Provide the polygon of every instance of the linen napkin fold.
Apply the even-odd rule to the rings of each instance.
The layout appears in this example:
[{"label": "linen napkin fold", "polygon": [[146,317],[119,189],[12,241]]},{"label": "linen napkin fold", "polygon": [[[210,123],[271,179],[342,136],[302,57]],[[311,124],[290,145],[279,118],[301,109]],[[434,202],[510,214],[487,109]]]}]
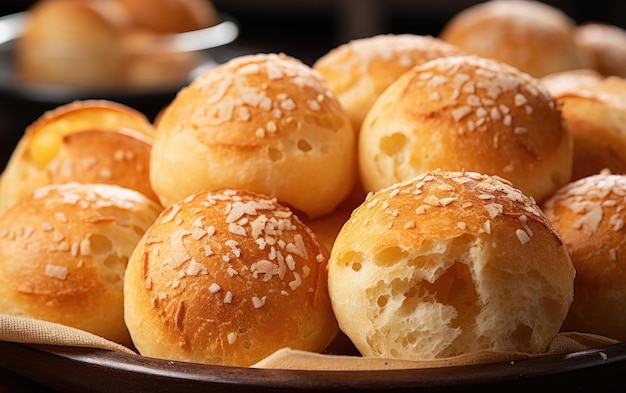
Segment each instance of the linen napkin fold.
[{"label": "linen napkin fold", "polygon": [[37,319],[0,314],[0,341],[4,341],[25,344],[38,344],[62,346],[82,347],[93,348],[122,352],[130,354],[137,354],[131,349],[88,332],[63,325]]},{"label": "linen napkin fold", "polygon": [[[513,360],[546,355],[544,354],[528,354],[516,352],[497,352],[483,351],[444,359],[416,361],[412,360],[365,357],[346,355],[331,355],[314,353],[286,348],[282,348],[251,367],[258,368],[283,369],[317,371],[326,370],[344,371],[425,368],[481,364]],[[131,355],[139,355],[131,349],[88,332],[59,324],[30,318],[0,314],[0,341],[28,344],[82,347],[121,352]],[[545,354],[570,353],[615,344],[620,341],[592,334],[574,333],[560,333],[555,337]]]}]

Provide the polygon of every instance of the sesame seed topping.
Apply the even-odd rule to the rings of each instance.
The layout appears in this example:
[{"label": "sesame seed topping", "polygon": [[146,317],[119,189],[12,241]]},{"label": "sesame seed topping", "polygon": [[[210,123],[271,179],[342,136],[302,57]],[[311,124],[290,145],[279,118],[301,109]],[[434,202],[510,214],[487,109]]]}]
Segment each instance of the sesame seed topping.
[{"label": "sesame seed topping", "polygon": [[65,267],[51,264],[47,264],[45,267],[45,272],[44,274],[49,277],[55,278],[61,280],[65,280],[69,274],[69,270]]},{"label": "sesame seed topping", "polygon": [[516,231],[516,235],[521,244],[523,245],[529,242],[530,241],[530,237],[527,232],[521,229],[517,229]]},{"label": "sesame seed topping", "polygon": [[266,296],[261,297],[261,298],[254,296],[252,298],[253,307],[257,309],[262,307],[265,305],[266,301]]}]

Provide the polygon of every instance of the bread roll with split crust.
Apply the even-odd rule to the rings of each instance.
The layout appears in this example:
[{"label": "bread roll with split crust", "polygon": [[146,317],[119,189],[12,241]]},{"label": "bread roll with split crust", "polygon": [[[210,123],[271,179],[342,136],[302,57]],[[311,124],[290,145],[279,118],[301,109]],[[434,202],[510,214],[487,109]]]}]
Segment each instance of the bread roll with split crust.
[{"label": "bread roll with split crust", "polygon": [[311,217],[317,217],[330,212],[348,196],[356,180],[356,147],[355,136],[346,113],[319,73],[297,60],[284,55],[272,54],[245,55],[206,71],[180,92],[160,117],[151,156],[151,183],[162,204],[166,206],[202,189],[215,190],[226,188],[243,189],[272,196]]},{"label": "bread roll with split crust", "polygon": [[243,191],[225,190],[213,192],[200,191],[167,208],[146,233],[131,257],[125,277],[125,308],[126,322],[136,347],[142,355],[166,359],[249,367],[282,347],[322,352],[336,336],[338,329],[331,307],[327,289],[326,263],[328,255],[313,233],[291,211],[269,196]]},{"label": "bread roll with split crust", "polygon": [[574,299],[563,325],[563,330],[597,334],[619,340],[626,340],[626,317],[622,311],[626,306],[626,294],[624,290],[626,281],[626,269],[623,263],[626,258],[625,213],[626,176],[605,172],[580,179],[563,187],[541,206],[563,241],[570,255],[576,271],[576,277],[574,283]]},{"label": "bread roll with split crust", "polygon": [[616,174],[626,174],[626,79],[613,76],[594,82],[585,83],[553,94],[562,103],[562,114],[573,140],[574,150],[572,168],[572,181],[597,174],[605,168]]},{"label": "bread roll with split crust", "polygon": [[369,112],[363,124],[359,138],[358,155],[361,180],[366,191],[375,191],[429,170],[440,169],[454,171],[468,170],[506,178],[526,194],[540,200],[548,196],[570,180],[573,151],[572,140],[566,128],[557,102],[539,80],[504,63],[475,56],[448,56],[429,61],[413,68],[395,81],[379,98]]},{"label": "bread roll with split crust", "polygon": [[123,309],[123,280],[128,260],[144,232],[161,212],[161,207],[138,192],[113,185],[67,183],[50,185],[38,189],[0,216],[0,313],[12,315],[31,317],[81,329],[127,346],[132,344],[124,322]]},{"label": "bread roll with split crust", "polygon": [[154,127],[143,114],[125,105],[105,100],[84,100],[62,105],[44,114],[29,126],[11,155],[0,181],[0,212],[5,210],[38,187],[49,184],[74,181],[84,183],[101,183],[114,184],[140,191],[157,202],[149,180],[149,165]]},{"label": "bread roll with split crust", "polygon": [[522,0],[492,0],[468,7],[451,18],[441,31],[440,36],[443,40],[462,49],[469,54],[500,60],[534,76],[539,77],[556,72],[573,69],[589,68],[593,65],[587,53],[575,42],[573,34],[576,23],[560,9],[538,1]]},{"label": "bread roll with split crust", "polygon": [[542,353],[558,332],[572,300],[574,271],[571,261],[559,237],[534,201],[502,179],[472,172],[444,172],[436,171],[423,174],[372,194],[353,214],[338,234],[329,262],[329,291],[339,326],[364,356],[416,359],[437,359],[480,351],[515,351],[525,353]]},{"label": "bread roll with split crust", "polygon": [[414,66],[438,57],[464,54],[461,50],[435,37],[409,34],[386,34],[354,40],[333,49],[317,60],[312,68],[320,72],[336,95],[349,116],[354,130],[358,134],[362,121],[374,102],[385,89],[402,74]]}]

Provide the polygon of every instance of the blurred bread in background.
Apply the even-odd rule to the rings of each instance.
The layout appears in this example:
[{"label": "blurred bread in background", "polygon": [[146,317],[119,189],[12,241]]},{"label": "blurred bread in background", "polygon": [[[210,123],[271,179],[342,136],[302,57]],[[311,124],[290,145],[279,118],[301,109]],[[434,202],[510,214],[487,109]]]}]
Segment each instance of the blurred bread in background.
[{"label": "blurred bread in background", "polygon": [[593,61],[594,67],[597,71],[605,75],[613,75],[622,77],[626,77],[626,30],[620,27],[610,24],[594,22],[590,22],[579,25],[575,28],[573,34],[576,43],[587,52]]},{"label": "blurred bread in background", "polygon": [[181,52],[160,39],[168,35],[211,27],[219,22],[219,16],[210,0],[40,0],[27,10],[23,35],[17,41],[16,51],[17,61],[17,72],[21,80],[29,83],[76,86],[103,89],[109,89],[124,86],[154,88],[188,82],[188,73],[200,62],[199,54],[194,52]]},{"label": "blurred bread in background", "polygon": [[451,18],[441,31],[440,36],[444,41],[456,46],[470,54],[500,60],[536,77],[564,70],[593,67],[592,62],[588,55],[574,40],[573,33],[576,23],[560,9],[538,1],[524,0],[492,0],[468,7]]},{"label": "blurred bread in background", "polygon": [[220,20],[216,10],[213,5],[209,0],[119,0],[119,2],[127,11],[135,27],[148,30],[158,34],[173,34],[202,29],[215,24]]}]

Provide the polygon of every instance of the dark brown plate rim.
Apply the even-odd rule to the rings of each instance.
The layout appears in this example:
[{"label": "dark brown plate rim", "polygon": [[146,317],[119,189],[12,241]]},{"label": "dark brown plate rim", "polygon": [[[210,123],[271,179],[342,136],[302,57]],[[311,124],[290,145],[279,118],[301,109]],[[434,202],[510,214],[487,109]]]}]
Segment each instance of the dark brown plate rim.
[{"label": "dark brown plate rim", "polygon": [[484,391],[514,391],[539,387],[558,382],[561,391],[603,386],[601,381],[622,376],[626,370],[626,343],[620,343],[578,352],[542,356],[511,361],[477,365],[377,371],[316,371],[244,368],[170,361],[104,350],[78,347],[38,346],[0,342],[0,366],[48,387],[62,391],[91,392],[159,392],[218,391],[239,392],[262,391],[273,392],[308,391],[453,391],[469,387],[479,387]]}]

